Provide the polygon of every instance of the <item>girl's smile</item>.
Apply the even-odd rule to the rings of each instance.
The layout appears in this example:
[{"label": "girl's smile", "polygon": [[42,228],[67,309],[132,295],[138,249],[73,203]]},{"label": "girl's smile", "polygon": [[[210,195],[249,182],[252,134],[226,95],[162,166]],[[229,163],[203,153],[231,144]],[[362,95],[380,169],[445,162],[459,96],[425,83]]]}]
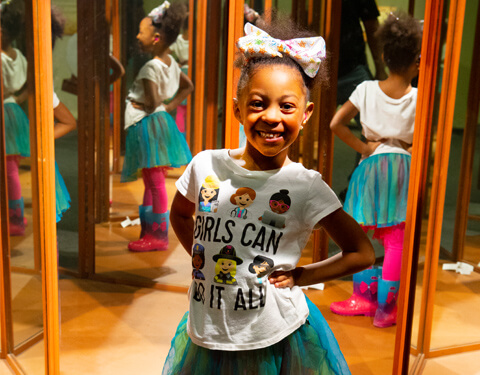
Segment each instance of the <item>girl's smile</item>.
[{"label": "girl's smile", "polygon": [[272,164],[272,168],[282,167],[287,159],[288,147],[295,141],[302,127],[309,119],[313,110],[313,104],[307,103],[307,91],[300,73],[294,68],[288,66],[276,64],[259,67],[253,72],[247,85],[242,91],[234,105],[235,116],[244,126],[247,142],[245,153],[242,158],[253,159],[256,164]]}]

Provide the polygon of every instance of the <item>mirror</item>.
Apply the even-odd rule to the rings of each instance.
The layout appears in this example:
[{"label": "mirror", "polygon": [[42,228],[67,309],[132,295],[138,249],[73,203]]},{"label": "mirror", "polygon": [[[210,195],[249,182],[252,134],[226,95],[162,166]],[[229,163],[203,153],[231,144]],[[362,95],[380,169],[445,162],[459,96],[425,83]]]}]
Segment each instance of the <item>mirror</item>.
[{"label": "mirror", "polygon": [[2,37],[2,70],[4,94],[3,102],[5,118],[5,129],[7,153],[7,173],[9,220],[12,298],[11,305],[12,310],[14,345],[17,347],[31,339],[39,336],[43,331],[42,292],[39,256],[34,252],[33,239],[32,198],[32,183],[30,149],[30,143],[27,72],[27,57],[28,39],[25,32],[25,9],[21,2],[2,3],[1,21]]}]

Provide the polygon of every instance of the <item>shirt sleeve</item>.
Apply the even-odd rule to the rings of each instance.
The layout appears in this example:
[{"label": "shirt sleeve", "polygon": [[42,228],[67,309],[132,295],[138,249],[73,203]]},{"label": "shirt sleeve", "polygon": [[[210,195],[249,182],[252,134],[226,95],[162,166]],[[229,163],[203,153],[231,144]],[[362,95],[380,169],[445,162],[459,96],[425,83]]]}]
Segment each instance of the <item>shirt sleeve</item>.
[{"label": "shirt sleeve", "polygon": [[53,93],[53,107],[54,109],[59,106],[60,102],[59,98],[58,97],[54,91]]},{"label": "shirt sleeve", "polygon": [[180,193],[191,202],[195,203],[196,196],[195,191],[196,191],[195,186],[195,182],[194,165],[197,164],[198,155],[197,154],[187,166],[184,172],[181,177],[177,180],[175,184],[179,193]]},{"label": "shirt sleeve", "polygon": [[343,206],[334,192],[323,180],[320,174],[317,172],[309,189],[306,206],[305,219],[305,224],[313,227],[322,219]]},{"label": "shirt sleeve", "polygon": [[361,112],[361,105],[362,99],[365,95],[366,81],[365,81],[358,85],[352,93],[349,98],[349,101],[355,106],[357,110]]}]

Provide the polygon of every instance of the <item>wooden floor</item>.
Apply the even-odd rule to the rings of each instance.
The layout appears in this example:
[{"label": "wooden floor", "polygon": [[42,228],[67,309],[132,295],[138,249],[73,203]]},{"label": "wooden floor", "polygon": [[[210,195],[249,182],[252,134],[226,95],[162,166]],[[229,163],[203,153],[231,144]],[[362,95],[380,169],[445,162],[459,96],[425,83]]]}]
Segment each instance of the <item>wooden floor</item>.
[{"label": "wooden floor", "polygon": [[[67,375],[102,374],[160,374],[176,325],[187,309],[188,302],[185,291],[191,280],[190,260],[170,230],[170,249],[166,251],[138,254],[127,252],[126,243],[138,237],[139,226],[122,228],[119,222],[128,215],[134,217],[141,201],[142,181],[120,185],[114,176],[113,211],[111,223],[97,225],[96,265],[99,276],[116,281],[112,283],[61,277],[59,282],[61,305],[61,373]],[[391,374],[396,327],[381,329],[373,327],[371,317],[346,317],[333,314],[328,307],[331,302],[348,298],[352,289],[352,282],[337,280],[326,284],[324,290],[305,290],[306,294],[320,309],[333,331],[353,375],[382,375]],[[433,346],[442,347],[480,340],[480,275],[462,276],[450,271],[439,270],[439,282],[435,302]],[[41,304],[38,300],[41,287],[35,275],[13,274],[15,313],[14,335],[18,343],[41,327]],[[479,351],[427,360],[424,370],[425,375],[480,375]],[[40,342],[17,357],[27,374],[43,374],[43,342]],[[121,285],[122,281],[153,286],[161,282],[165,290]],[[168,180],[169,198],[173,197],[175,178]],[[4,364],[0,361],[0,374],[9,373]],[[36,302],[28,304],[30,292],[35,294]],[[307,248],[303,263],[312,251]],[[422,290],[420,276],[417,294]]]}]

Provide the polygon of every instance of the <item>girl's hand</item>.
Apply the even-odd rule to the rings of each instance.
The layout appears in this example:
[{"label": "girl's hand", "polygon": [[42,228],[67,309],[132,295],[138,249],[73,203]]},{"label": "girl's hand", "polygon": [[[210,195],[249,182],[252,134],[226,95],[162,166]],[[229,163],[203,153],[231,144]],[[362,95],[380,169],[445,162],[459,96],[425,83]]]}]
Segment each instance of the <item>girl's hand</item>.
[{"label": "girl's hand", "polygon": [[269,278],[269,282],[275,286],[277,288],[292,288],[295,284],[295,282],[292,271],[276,271],[271,274]]},{"label": "girl's hand", "polygon": [[141,111],[145,111],[145,107],[144,104],[133,101],[131,101],[132,106],[136,109],[143,110]]},{"label": "girl's hand", "polygon": [[362,155],[362,157],[367,157],[374,153],[375,150],[381,145],[383,140],[375,141],[371,141],[367,139],[366,142],[366,153],[365,151]]}]

